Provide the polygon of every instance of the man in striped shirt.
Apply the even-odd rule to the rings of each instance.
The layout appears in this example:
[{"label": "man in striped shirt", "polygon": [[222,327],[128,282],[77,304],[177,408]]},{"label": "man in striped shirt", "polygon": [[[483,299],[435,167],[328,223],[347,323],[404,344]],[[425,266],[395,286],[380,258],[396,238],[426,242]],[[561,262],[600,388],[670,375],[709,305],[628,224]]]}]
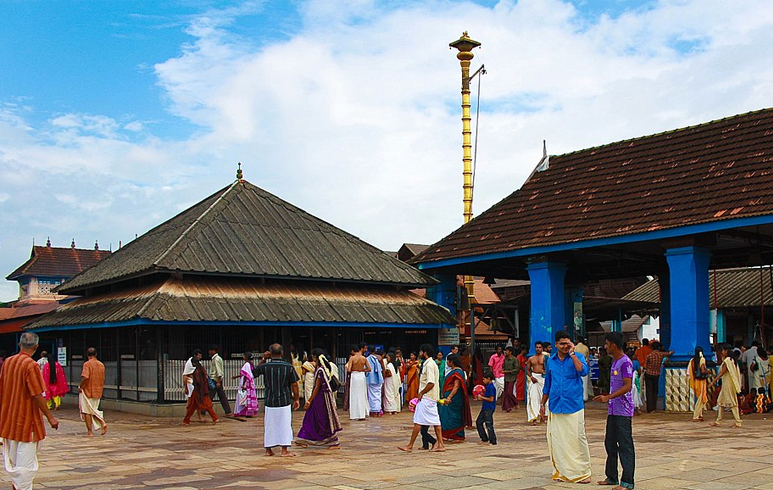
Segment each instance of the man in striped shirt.
[{"label": "man in striped shirt", "polygon": [[38,335],[30,332],[26,332],[21,335],[19,346],[20,353],[6,359],[0,371],[0,437],[3,441],[4,465],[16,490],[25,490],[32,489],[33,482],[38,470],[37,450],[38,444],[46,435],[41,414],[45,415],[52,429],[58,429],[58,421],[49,410],[43,396],[45,386],[39,366],[31,357],[37,349],[39,340]]},{"label": "man in striped shirt", "polygon": [[292,443],[294,436],[292,426],[292,410],[299,409],[299,389],[298,384],[299,378],[293,366],[283,359],[283,346],[275,343],[270,346],[269,350],[264,355],[263,362],[253,370],[254,377],[264,376],[265,395],[264,400],[265,413],[264,422],[264,446],[266,450],[266,456],[274,456],[272,447],[281,446],[281,457],[296,456],[287,449]]}]

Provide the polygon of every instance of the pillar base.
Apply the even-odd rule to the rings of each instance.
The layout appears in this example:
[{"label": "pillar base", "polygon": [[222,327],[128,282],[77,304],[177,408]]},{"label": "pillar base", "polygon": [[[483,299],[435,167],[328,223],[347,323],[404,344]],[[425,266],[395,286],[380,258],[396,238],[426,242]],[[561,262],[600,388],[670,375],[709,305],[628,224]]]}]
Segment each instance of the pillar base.
[{"label": "pillar base", "polygon": [[694,397],[690,388],[689,383],[688,371],[686,367],[665,367],[665,408],[666,412],[684,413],[693,411],[695,403]]}]

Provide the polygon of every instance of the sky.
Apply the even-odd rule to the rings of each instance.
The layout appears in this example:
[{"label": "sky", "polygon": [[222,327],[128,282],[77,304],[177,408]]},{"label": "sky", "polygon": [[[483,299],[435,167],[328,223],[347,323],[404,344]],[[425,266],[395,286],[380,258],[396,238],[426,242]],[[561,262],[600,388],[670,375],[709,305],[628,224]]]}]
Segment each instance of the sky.
[{"label": "sky", "polygon": [[[475,216],[519,188],[540,160],[545,139],[548,153],[556,155],[773,106],[773,3],[738,0],[638,0],[412,1],[408,0],[224,1],[207,0],[151,2],[2,0],[0,12],[0,270],[6,276],[28,259],[33,243],[65,247],[74,239],[79,248],[115,249],[232,182],[241,161],[245,179],[384,250],[396,250],[403,242],[432,244],[462,225],[460,65],[448,45],[466,31],[481,44],[471,68],[486,64],[480,87],[474,210]],[[18,295],[17,283],[0,280],[0,301],[14,300]]]}]

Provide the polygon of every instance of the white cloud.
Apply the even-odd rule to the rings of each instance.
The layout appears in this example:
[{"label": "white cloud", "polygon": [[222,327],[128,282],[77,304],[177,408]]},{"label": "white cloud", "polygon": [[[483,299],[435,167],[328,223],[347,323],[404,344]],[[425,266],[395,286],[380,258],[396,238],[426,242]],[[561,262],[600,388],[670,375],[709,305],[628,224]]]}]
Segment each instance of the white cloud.
[{"label": "white cloud", "polygon": [[543,139],[554,154],[689,125],[768,106],[773,87],[773,7],[763,3],[696,0],[662,1],[649,8],[591,21],[569,4],[556,0],[503,1],[492,8],[457,2],[421,2],[398,4],[353,0],[301,3],[302,29],[286,40],[246,39],[231,32],[235,17],[260,8],[258,3],[195,17],[187,29],[195,39],[181,48],[181,54],[154,67],[170,112],[202,128],[182,141],[168,141],[139,121],[127,121],[116,115],[62,113],[43,126],[31,127],[23,107],[0,107],[0,175],[6,200],[0,200],[0,241],[5,249],[0,262],[1,269],[11,271],[29,255],[29,236],[51,236],[56,245],[66,246],[74,234],[81,245],[125,242],[232,181],[237,161],[242,161],[246,179],[384,249],[395,249],[403,242],[433,242],[461,225],[461,128],[459,118],[459,64],[447,45],[465,30],[482,43],[472,67],[485,62],[475,198],[476,215],[517,188],[540,159]]}]

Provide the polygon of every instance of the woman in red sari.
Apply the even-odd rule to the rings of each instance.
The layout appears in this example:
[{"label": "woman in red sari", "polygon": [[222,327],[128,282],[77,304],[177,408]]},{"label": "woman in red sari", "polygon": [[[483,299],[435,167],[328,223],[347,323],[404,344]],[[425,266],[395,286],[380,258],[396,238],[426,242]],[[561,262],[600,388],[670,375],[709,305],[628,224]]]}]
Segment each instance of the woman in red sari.
[{"label": "woman in red sari", "polygon": [[520,402],[525,402],[525,368],[527,360],[526,353],[526,347],[521,345],[517,358],[521,366],[521,370],[519,372],[517,376],[516,383],[516,400]]},{"label": "woman in red sari", "polygon": [[213,409],[212,402],[209,396],[209,381],[206,371],[194,354],[192,357],[192,363],[195,369],[192,375],[193,387],[193,391],[189,398],[185,417],[181,425],[190,425],[192,414],[204,411],[208,412],[212,419],[213,423],[217,423],[219,419]]},{"label": "woman in red sari", "polygon": [[447,440],[460,441],[465,441],[465,427],[472,427],[472,420],[465,376],[459,366],[459,357],[455,354],[450,354],[445,361],[452,369],[445,378],[442,391],[443,402],[438,404],[438,411],[440,418],[443,438]]}]

